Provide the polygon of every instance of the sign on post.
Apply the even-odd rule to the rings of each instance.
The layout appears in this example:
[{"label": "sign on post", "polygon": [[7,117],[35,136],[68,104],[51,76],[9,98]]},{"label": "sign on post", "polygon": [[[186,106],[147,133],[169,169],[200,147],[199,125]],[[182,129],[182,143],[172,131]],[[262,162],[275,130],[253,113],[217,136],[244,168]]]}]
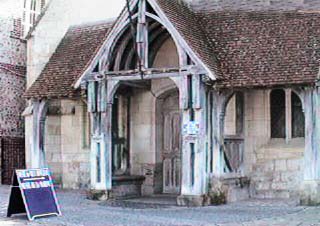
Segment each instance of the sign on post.
[{"label": "sign on post", "polygon": [[200,126],[199,122],[193,121],[189,121],[189,122],[183,125],[183,133],[186,135],[199,135],[200,133]]},{"label": "sign on post", "polygon": [[53,215],[60,216],[61,214],[60,208],[57,199],[50,174],[49,169],[45,168],[45,169],[16,170],[14,172],[7,214],[7,218],[14,214],[25,213],[27,214],[29,220],[33,220],[38,217]]}]

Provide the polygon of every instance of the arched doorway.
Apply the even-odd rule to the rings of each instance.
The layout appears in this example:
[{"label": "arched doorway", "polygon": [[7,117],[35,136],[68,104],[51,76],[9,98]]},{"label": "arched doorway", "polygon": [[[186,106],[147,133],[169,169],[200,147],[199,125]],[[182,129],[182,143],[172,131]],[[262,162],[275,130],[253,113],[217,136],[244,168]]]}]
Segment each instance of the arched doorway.
[{"label": "arched doorway", "polygon": [[228,100],[225,107],[224,128],[224,156],[225,166],[224,172],[232,172],[237,173],[241,172],[243,166],[244,154],[244,138],[243,134],[244,130],[244,94],[241,92],[235,92]]},{"label": "arched doorway", "polygon": [[156,138],[157,146],[157,157],[158,161],[161,165],[162,170],[161,177],[155,179],[162,189],[156,189],[162,193],[171,194],[179,194],[181,187],[181,114],[179,108],[179,93],[177,89],[174,89],[163,94],[158,98],[157,103],[157,140]]}]

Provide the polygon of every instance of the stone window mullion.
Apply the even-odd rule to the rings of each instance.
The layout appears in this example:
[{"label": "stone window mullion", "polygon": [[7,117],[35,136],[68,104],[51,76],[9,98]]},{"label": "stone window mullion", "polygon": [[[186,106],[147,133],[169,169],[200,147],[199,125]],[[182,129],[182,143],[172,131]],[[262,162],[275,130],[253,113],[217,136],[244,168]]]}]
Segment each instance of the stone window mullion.
[{"label": "stone window mullion", "polygon": [[286,111],[286,142],[288,143],[292,138],[292,107],[291,103],[292,95],[292,90],[290,89],[285,89],[285,99],[286,103],[285,107]]}]

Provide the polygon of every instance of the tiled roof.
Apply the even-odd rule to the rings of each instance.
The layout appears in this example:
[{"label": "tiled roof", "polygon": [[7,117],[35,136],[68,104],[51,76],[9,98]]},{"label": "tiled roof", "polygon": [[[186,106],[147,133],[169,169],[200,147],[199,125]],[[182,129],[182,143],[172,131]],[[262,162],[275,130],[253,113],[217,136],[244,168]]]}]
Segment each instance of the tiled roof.
[{"label": "tiled roof", "polygon": [[69,29],[54,53],[38,78],[31,86],[24,95],[27,99],[33,97],[37,98],[56,97],[56,98],[63,97],[74,97],[79,94],[74,89],[72,85],[74,81],[78,79],[82,74],[97,52],[102,45],[112,25],[110,22],[100,22],[95,24],[75,26]]},{"label": "tiled roof", "polygon": [[306,84],[313,84],[318,78],[320,51],[320,13],[315,12],[311,13],[307,11],[302,12],[296,11],[218,11],[214,10],[210,11],[193,12],[184,4],[176,0],[157,0],[160,6],[173,24],[190,46],[207,66],[217,74],[217,80],[214,85],[221,88],[260,87],[283,85]]},{"label": "tiled roof", "polygon": [[318,79],[320,52],[320,14],[292,12],[217,12],[201,14],[206,32],[214,42],[214,53],[218,59],[222,76],[221,80],[217,81],[216,85],[222,87],[258,87],[291,84],[308,84],[313,83]]},{"label": "tiled roof", "polygon": [[320,0],[197,0],[190,3],[193,9],[197,11],[240,11],[238,10],[247,11],[259,11],[274,10],[278,11],[299,10],[303,9],[304,10],[320,10]]},{"label": "tiled roof", "polygon": [[158,4],[171,22],[186,41],[187,43],[195,53],[218,78],[220,74],[219,66],[213,50],[210,38],[207,37],[207,34],[203,27],[199,18],[187,5],[180,1],[174,0],[157,0]]},{"label": "tiled roof", "polygon": [[[217,77],[214,85],[221,88],[254,87],[263,87],[281,85],[308,84],[314,84],[318,78],[320,51],[320,13],[313,13],[293,11],[260,11],[256,12],[234,11],[225,12],[211,11],[194,12],[179,0],[157,0],[160,7],[177,30],[195,53]],[[76,95],[72,85],[82,74],[107,36],[108,30],[112,25],[108,23],[91,26],[74,27],[69,30],[37,80],[26,93],[26,98],[37,97],[72,97]]]}]

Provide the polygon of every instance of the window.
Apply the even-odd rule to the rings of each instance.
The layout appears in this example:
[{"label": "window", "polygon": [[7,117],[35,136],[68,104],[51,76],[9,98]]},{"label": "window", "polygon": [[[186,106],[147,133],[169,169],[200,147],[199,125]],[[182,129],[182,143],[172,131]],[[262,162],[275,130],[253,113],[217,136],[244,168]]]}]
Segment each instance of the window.
[{"label": "window", "polygon": [[305,135],[305,119],[303,111],[302,104],[298,95],[297,95],[293,92],[292,91],[291,97],[292,115],[292,136],[293,138],[304,137]]},{"label": "window", "polygon": [[20,39],[22,35],[23,30],[22,27],[22,23],[21,18],[15,18],[13,21],[13,28],[11,32],[11,37],[13,38]]},{"label": "window", "polygon": [[271,101],[270,99],[271,105],[271,138],[285,138],[286,136],[285,128],[286,118],[285,97],[285,92],[286,91],[278,89],[280,90],[275,90],[271,92]]},{"label": "window", "polygon": [[231,98],[228,102],[226,109],[225,121],[224,128],[224,133],[227,135],[242,135],[243,131],[244,117],[244,97],[243,93],[239,92],[236,92]]},{"label": "window", "polygon": [[286,91],[279,89],[272,91],[270,96],[271,126],[271,138],[286,138],[288,141],[292,138],[305,137],[305,119],[302,107],[302,103],[298,95],[289,89],[286,90]]},{"label": "window", "polygon": [[30,29],[34,26],[37,19],[41,12],[41,11],[45,6],[47,2],[44,0],[24,0],[23,9],[22,23],[24,34],[23,32],[23,36],[26,36]]}]

